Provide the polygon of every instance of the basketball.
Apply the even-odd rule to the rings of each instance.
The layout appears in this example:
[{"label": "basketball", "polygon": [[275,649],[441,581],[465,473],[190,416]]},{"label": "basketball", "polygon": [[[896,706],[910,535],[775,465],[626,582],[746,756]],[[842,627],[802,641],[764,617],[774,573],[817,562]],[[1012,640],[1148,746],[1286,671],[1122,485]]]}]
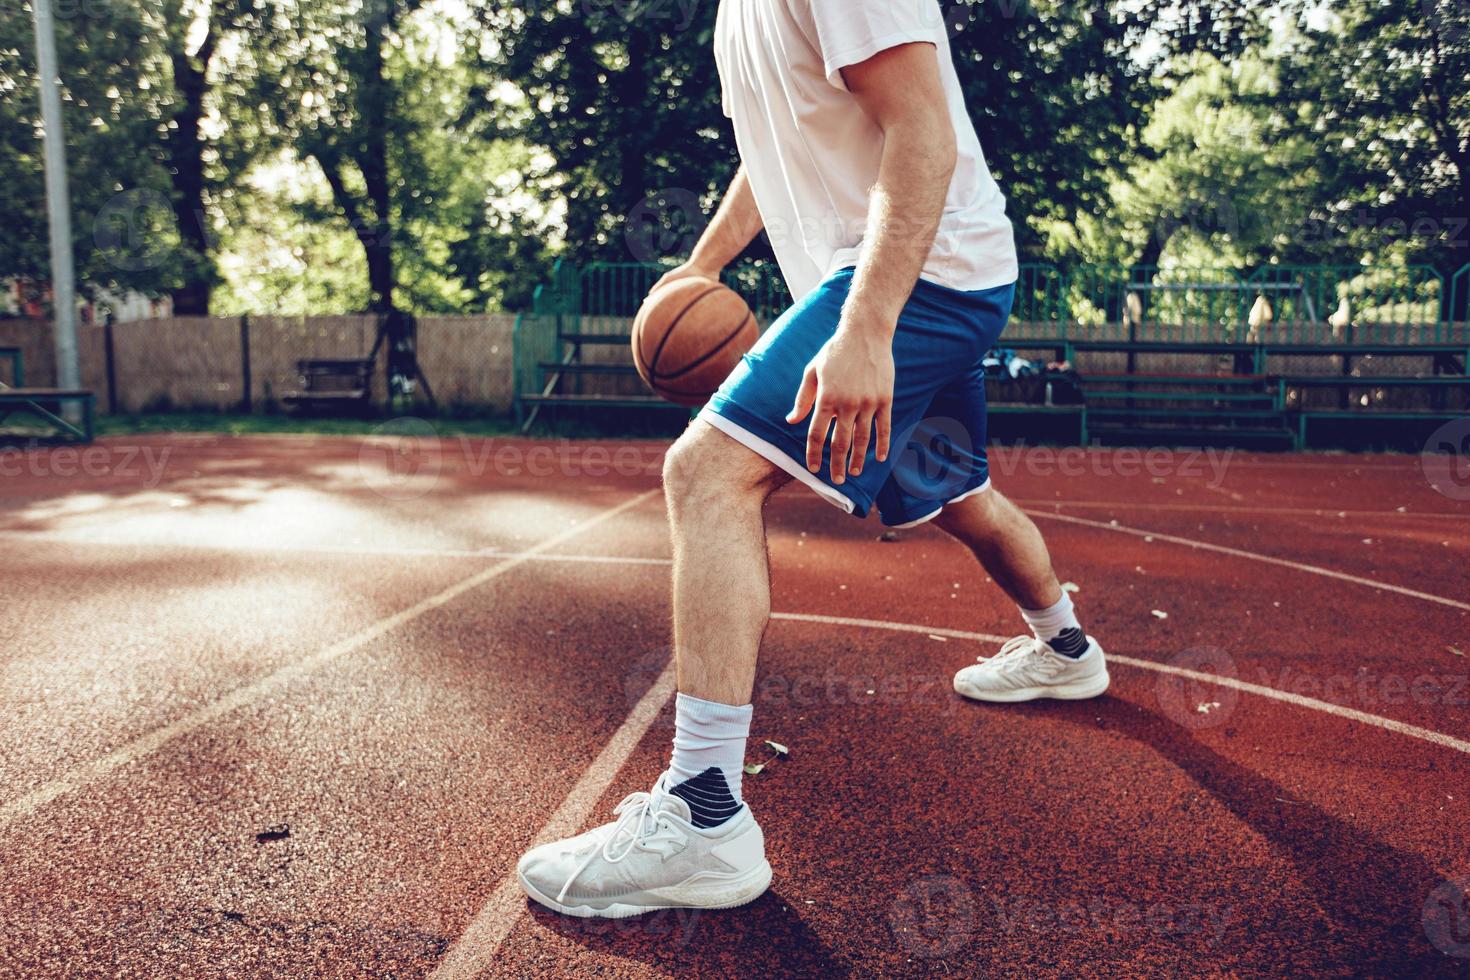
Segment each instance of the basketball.
[{"label": "basketball", "polygon": [[644,382],[658,395],[678,405],[699,406],[711,396],[760,335],[756,319],[744,300],[730,288],[710,279],[691,277],[655,289],[645,300],[634,319],[632,345],[636,367]]}]

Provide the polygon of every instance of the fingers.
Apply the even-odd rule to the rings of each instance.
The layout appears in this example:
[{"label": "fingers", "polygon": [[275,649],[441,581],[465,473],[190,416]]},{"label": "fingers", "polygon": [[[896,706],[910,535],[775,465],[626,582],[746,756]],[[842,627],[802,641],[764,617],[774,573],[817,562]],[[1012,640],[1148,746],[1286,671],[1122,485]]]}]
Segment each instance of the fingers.
[{"label": "fingers", "polygon": [[890,448],[891,422],[891,402],[884,401],[876,416],[876,441],[875,458],[880,462],[886,461]]},{"label": "fingers", "polygon": [[806,461],[808,470],[814,474],[820,471],[823,450],[833,419],[832,413],[819,404],[810,422],[806,450]]},{"label": "fingers", "polygon": [[787,424],[795,424],[806,416],[816,402],[818,387],[817,371],[809,365],[805,372],[797,393],[793,407],[786,417]]},{"label": "fingers", "polygon": [[[832,433],[830,457],[830,475],[833,483],[838,486],[845,481],[850,449],[853,442],[853,432],[856,415],[849,411],[837,416]],[[817,449],[817,465],[820,466],[820,455],[821,447],[819,442]],[[809,437],[808,448],[809,466],[811,462],[811,441]]]},{"label": "fingers", "polygon": [[848,471],[851,476],[859,476],[863,470],[873,428],[874,413],[868,409],[858,413],[855,419],[850,465]]}]

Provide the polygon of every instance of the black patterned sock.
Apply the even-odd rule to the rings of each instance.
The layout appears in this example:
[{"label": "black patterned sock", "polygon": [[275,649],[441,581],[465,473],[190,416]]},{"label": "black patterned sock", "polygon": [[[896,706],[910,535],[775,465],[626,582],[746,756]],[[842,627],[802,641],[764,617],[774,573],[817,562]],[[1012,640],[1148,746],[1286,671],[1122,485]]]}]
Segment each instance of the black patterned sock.
[{"label": "black patterned sock", "polygon": [[1066,628],[1047,642],[1055,652],[1063,656],[1074,659],[1082,656],[1088,650],[1089,642],[1084,632],[1078,628]]},{"label": "black patterned sock", "polygon": [[672,788],[668,792],[686,801],[690,809],[691,821],[696,828],[707,829],[719,826],[738,812],[742,804],[735,799],[721,770],[717,767],[712,767]]}]

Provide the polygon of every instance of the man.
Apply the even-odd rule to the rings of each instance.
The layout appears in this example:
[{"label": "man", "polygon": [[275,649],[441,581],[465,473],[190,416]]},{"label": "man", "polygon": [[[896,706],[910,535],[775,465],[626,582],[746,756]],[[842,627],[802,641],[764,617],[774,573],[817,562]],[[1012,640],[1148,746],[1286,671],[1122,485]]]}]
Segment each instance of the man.
[{"label": "man", "polygon": [[633,793],[617,809],[618,820],[581,836],[532,849],[517,866],[522,887],[536,902],[575,916],[619,917],[665,907],[723,908],[759,897],[771,879],[760,830],[740,794],[758,647],[769,616],[769,586],[762,511],[768,496],[793,478],[860,518],[876,506],[885,524],[905,528],[930,520],[965,544],[1020,610],[1033,635],[1012,639],[992,658],[959,671],[954,687],[967,698],[997,702],[1097,696],[1109,685],[1102,649],[1083,632],[1035,525],[989,485],[982,358],[1008,318],[1018,270],[1010,223],[966,112],[937,0],[722,0],[714,36],[725,112],[732,120],[743,165],[689,261],[664,279],[693,275],[716,278],[764,226],[797,304],[771,327],[667,455],[664,477],[673,535],[674,640],[678,690],[672,764],[649,793]]}]

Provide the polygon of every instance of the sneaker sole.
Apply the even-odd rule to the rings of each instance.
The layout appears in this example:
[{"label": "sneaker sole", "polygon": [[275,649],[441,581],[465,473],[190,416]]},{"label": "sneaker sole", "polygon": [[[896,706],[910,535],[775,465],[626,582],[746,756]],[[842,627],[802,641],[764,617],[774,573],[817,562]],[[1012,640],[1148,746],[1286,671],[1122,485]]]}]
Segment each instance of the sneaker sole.
[{"label": "sneaker sole", "polygon": [[768,862],[763,861],[759,866],[737,877],[682,883],[648,891],[601,907],[589,905],[564,905],[540,892],[521,873],[517,873],[520,885],[527,896],[539,904],[562,914],[582,918],[605,918],[620,919],[666,909],[687,908],[716,910],[743,906],[757,899],[768,889],[773,873]]},{"label": "sneaker sole", "polygon": [[1099,677],[1068,685],[1024,688],[1004,691],[988,691],[977,688],[956,678],[954,685],[956,692],[969,699],[992,703],[1014,703],[1042,699],[1079,700],[1096,697],[1104,693],[1110,685],[1110,676],[1104,671]]}]

